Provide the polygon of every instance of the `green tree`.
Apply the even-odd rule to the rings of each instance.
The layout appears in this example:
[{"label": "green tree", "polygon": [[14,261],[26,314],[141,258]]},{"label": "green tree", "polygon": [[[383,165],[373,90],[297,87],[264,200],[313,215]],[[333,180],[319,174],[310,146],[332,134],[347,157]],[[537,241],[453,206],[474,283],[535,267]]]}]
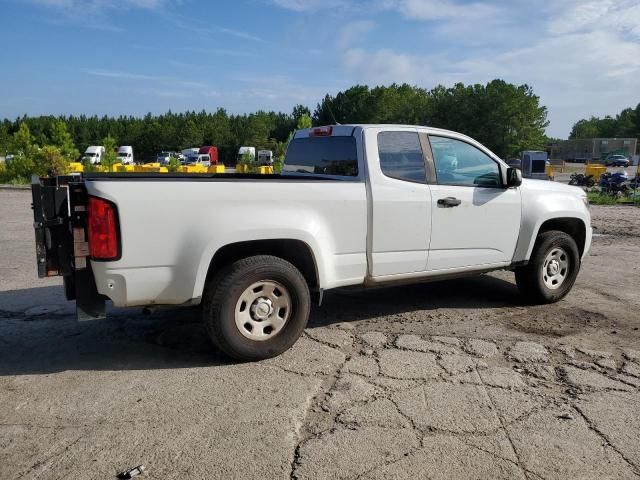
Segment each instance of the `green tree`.
[{"label": "green tree", "polygon": [[181,149],[189,148],[194,147],[200,147],[203,143],[203,133],[202,129],[198,126],[194,120],[188,119],[183,125],[180,129],[179,139],[180,139],[179,145]]},{"label": "green tree", "polygon": [[614,117],[606,116],[602,118],[593,116],[587,119],[579,119],[573,126],[569,138],[612,138],[619,137],[636,138],[640,137],[640,103],[634,108],[626,108]]},{"label": "green tree", "polygon": [[101,166],[108,170],[106,171],[111,171],[114,164],[118,163],[117,154],[117,140],[113,137],[111,135],[107,135],[104,139],[103,137],[101,144],[105,147],[105,151],[101,159]]},{"label": "green tree", "polygon": [[34,173],[40,176],[51,176],[53,177],[64,174],[68,171],[68,162],[66,157],[58,146],[50,145],[44,145],[35,155],[35,171]]},{"label": "green tree", "polygon": [[0,155],[4,155],[8,152],[10,144],[11,137],[9,133],[9,127],[4,123],[0,123]]},{"label": "green tree", "polygon": [[308,114],[303,114],[298,118],[296,128],[299,129],[311,128],[312,126],[312,119],[310,115]]},{"label": "green tree", "polygon": [[26,156],[31,156],[37,148],[34,138],[26,122],[20,123],[18,130],[13,135],[11,143],[11,147],[15,154],[22,154]]},{"label": "green tree", "polygon": [[13,135],[11,139],[10,146],[14,156],[7,166],[5,175],[9,178],[11,182],[20,183],[28,183],[31,176],[36,172],[36,166],[33,158],[38,149],[37,145],[34,143],[34,139],[27,124],[23,122],[19,124],[18,130]]},{"label": "green tree", "polygon": [[68,131],[66,123],[60,119],[54,119],[51,123],[49,131],[49,140],[50,144],[59,147],[61,154],[69,161],[76,160],[79,156],[79,152],[75,146],[72,136]]}]

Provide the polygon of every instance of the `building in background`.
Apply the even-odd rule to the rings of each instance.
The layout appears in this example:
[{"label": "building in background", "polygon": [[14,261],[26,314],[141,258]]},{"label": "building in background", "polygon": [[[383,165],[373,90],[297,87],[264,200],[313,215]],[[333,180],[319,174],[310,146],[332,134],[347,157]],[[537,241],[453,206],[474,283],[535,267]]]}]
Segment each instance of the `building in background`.
[{"label": "building in background", "polygon": [[589,138],[587,139],[572,139],[559,141],[547,146],[547,150],[551,159],[558,160],[563,160],[571,162],[603,162],[609,155],[620,154],[625,156],[630,159],[638,153],[638,139],[634,138]]}]

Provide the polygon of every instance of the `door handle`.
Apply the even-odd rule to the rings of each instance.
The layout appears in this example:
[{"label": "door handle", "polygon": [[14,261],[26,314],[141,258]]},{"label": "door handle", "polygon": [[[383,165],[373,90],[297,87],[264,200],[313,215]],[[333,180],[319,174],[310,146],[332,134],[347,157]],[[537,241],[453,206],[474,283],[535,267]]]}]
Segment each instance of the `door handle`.
[{"label": "door handle", "polygon": [[438,206],[441,206],[445,208],[450,208],[458,206],[461,204],[461,200],[458,199],[454,197],[445,197],[447,198],[438,199],[437,202]]}]

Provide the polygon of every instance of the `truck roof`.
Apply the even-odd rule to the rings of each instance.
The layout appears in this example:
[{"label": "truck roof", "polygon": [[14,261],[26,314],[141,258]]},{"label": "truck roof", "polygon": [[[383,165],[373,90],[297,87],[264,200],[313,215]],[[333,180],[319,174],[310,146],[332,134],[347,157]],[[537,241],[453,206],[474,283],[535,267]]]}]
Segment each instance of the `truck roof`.
[{"label": "truck roof", "polygon": [[[439,135],[447,135],[467,142],[479,148],[501,162],[503,162],[500,157],[476,140],[462,133],[450,130],[420,125],[392,124],[348,124],[344,125],[341,124],[337,125],[331,125],[319,126],[297,130],[293,138],[307,138],[311,136],[315,136],[319,137],[326,136],[352,136],[357,128],[364,130],[374,128],[400,130],[406,130],[417,129],[428,134]],[[314,130],[321,131],[315,135],[309,135]],[[327,130],[322,132],[323,128]],[[331,129],[329,134],[328,128]]]},{"label": "truck roof", "polygon": [[364,129],[371,128],[377,128],[410,129],[415,128],[428,131],[430,133],[443,133],[470,138],[460,132],[428,126],[420,125],[398,124],[339,124],[337,125],[330,125],[307,128],[298,130],[296,133],[296,138],[300,132],[300,136],[308,136],[310,130],[317,128],[332,127],[333,130],[332,135],[336,136],[351,135],[354,128],[360,128]]}]

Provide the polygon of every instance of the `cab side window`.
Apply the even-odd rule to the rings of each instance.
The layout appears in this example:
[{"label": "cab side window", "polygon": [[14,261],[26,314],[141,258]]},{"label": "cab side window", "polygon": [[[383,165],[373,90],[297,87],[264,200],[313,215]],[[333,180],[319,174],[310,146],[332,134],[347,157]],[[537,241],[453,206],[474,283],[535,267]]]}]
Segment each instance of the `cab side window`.
[{"label": "cab side window", "polygon": [[419,137],[417,132],[388,131],[378,133],[378,150],[381,170],[385,176],[401,180],[415,182],[420,182],[424,183],[426,180],[426,174],[425,163]]},{"label": "cab side window", "polygon": [[443,185],[456,185],[478,187],[501,187],[501,183],[498,163],[476,147],[460,140],[430,135],[429,138],[432,148],[436,172],[437,183]]}]

